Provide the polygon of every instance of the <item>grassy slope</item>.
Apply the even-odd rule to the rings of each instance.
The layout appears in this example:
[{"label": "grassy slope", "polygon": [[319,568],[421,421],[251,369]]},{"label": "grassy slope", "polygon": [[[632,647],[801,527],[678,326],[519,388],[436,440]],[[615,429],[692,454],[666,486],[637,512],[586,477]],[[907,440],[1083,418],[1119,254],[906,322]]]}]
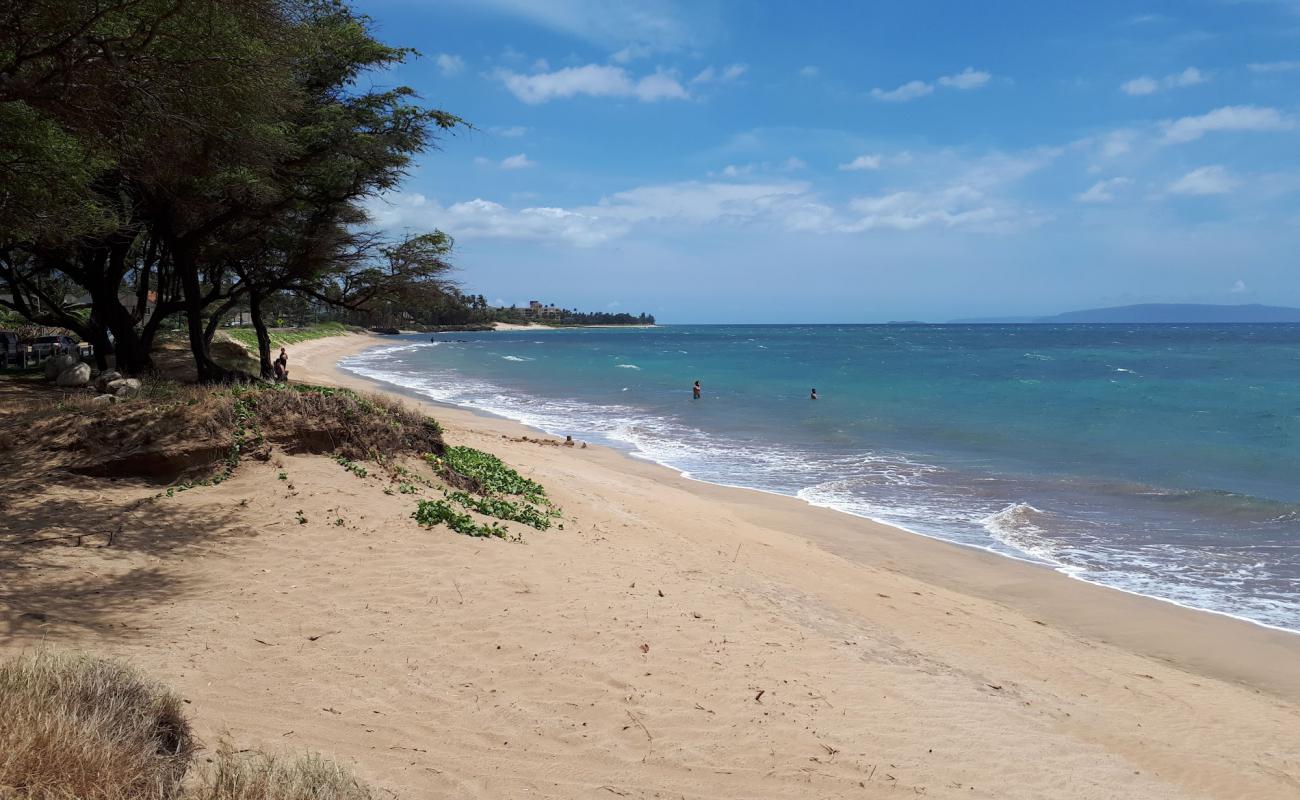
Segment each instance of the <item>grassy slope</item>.
[{"label": "grassy slope", "polygon": [[[271,345],[273,349],[315,339],[341,335],[360,329],[334,322],[317,324],[302,328],[283,328],[270,330]],[[252,328],[233,328],[222,330],[225,336],[243,346],[251,353],[257,353],[257,334]]]}]

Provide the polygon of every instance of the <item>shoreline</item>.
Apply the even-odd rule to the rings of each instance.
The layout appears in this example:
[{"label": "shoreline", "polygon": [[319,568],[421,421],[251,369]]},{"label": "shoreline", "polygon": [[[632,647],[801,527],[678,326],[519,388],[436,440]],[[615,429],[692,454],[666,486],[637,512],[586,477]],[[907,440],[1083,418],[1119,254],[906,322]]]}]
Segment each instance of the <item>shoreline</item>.
[{"label": "shoreline", "polygon": [[[1076,635],[1192,669],[1205,675],[1260,689],[1291,701],[1300,700],[1300,674],[1281,665],[1300,662],[1300,634],[1252,620],[1087,581],[1053,566],[955,542],[825,506],[819,506],[796,496],[700,480],[663,465],[605,445],[593,444],[587,449],[601,455],[601,467],[634,473],[637,478],[682,489],[747,516],[767,519],[759,523],[865,567],[881,565],[902,575],[1014,608],[1044,625],[1059,626]],[[295,379],[388,394],[429,409],[454,433],[476,432],[508,436],[550,435],[515,421],[483,411],[437,402],[405,389],[342,370],[339,360],[385,343],[378,337],[359,335],[304,342],[290,351],[296,363]]]}]

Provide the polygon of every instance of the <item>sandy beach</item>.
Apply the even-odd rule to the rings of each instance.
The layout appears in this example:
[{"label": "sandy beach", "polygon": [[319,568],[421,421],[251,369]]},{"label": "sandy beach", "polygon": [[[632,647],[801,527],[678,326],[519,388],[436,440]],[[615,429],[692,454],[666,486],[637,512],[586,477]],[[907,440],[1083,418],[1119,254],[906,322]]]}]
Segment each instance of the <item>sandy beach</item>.
[{"label": "sandy beach", "polygon": [[[182,691],[201,737],[211,743],[228,730],[238,746],[324,751],[398,797],[784,798],[929,796],[957,798],[1296,798],[1300,785],[1300,636],[1082,583],[1044,568],[929,539],[784,497],[704,484],[602,447],[564,447],[511,422],[426,403],[450,442],[488,450],[545,486],[564,512],[564,529],[526,535],[523,543],[472,539],[413,523],[414,497],[387,493],[384,478],[351,474],[327,457],[278,454],[269,463],[245,463],[227,483],[178,494],[144,513],[131,505],[159,487],[86,477],[15,502],[5,526],[14,532],[95,526],[108,517],[122,520],[118,545],[27,550],[0,594],[0,656],[46,645],[123,657]],[[384,342],[382,337],[351,335],[306,342],[289,350],[294,380],[374,391],[378,386],[336,369],[341,357]]]}]

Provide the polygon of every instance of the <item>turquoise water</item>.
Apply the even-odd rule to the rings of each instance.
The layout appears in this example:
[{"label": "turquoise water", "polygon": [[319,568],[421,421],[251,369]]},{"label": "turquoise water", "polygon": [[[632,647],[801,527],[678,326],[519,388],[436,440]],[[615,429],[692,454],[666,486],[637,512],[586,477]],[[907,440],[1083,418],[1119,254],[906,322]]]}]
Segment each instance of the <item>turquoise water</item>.
[{"label": "turquoise water", "polygon": [[[1300,632],[1300,325],[1099,325],[917,326],[672,326],[653,329],[592,329],[403,337],[344,361],[345,368],[442,402],[482,409],[557,434],[607,443],[704,480],[794,495],[812,503],[893,523],[912,531],[1047,564],[1078,578]],[[704,397],[692,401],[690,386],[698,378]]]}]

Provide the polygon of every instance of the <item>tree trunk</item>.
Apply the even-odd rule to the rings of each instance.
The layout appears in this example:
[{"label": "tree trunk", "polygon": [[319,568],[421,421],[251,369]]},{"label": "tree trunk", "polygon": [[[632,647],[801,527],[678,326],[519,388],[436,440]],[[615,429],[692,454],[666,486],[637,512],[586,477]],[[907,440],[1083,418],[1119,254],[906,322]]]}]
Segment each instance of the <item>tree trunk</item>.
[{"label": "tree trunk", "polygon": [[204,299],[192,246],[188,243],[177,242],[172,249],[175,267],[180,276],[184,300],[187,329],[191,352],[195,363],[197,380],[201,383],[217,383],[227,378],[229,372],[212,360],[206,338],[203,315]]},{"label": "tree trunk", "polygon": [[257,335],[260,372],[262,379],[270,380],[274,378],[274,371],[271,356],[271,345],[269,333],[262,316],[261,309],[262,296],[258,290],[249,290],[249,301],[250,317]]}]

